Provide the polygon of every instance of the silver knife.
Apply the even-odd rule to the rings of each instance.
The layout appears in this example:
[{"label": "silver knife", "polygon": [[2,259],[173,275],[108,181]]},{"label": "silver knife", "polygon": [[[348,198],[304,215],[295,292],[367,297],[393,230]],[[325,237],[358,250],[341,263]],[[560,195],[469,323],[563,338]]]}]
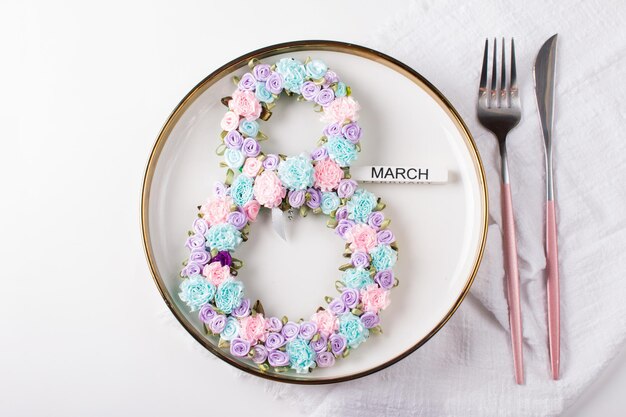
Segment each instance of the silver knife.
[{"label": "silver knife", "polygon": [[555,34],[544,43],[537,56],[533,71],[538,108],[544,141],[546,170],[546,233],[545,240],[547,275],[547,287],[549,347],[552,376],[556,381],[559,377],[560,355],[560,306],[559,283],[558,252],[555,202],[552,157],[552,136],[554,105],[556,54],[557,35]]}]

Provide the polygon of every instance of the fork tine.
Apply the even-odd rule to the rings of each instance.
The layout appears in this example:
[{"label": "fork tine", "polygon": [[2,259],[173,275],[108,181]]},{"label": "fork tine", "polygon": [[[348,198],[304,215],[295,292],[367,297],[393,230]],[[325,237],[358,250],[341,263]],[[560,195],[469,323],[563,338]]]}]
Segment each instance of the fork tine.
[{"label": "fork tine", "polygon": [[479,97],[480,97],[482,93],[486,92],[487,86],[487,82],[488,60],[488,39],[485,40],[484,55],[480,79],[479,92]]},{"label": "fork tine", "polygon": [[514,40],[512,37],[511,42],[511,61],[510,82],[510,91],[512,92],[516,92],[517,90],[516,69],[516,60],[515,55]]},{"label": "fork tine", "polygon": [[502,48],[501,59],[501,67],[500,88],[500,107],[508,107],[507,99],[506,76],[506,70],[505,47],[504,36],[502,39],[502,43],[501,50]]},{"label": "fork tine", "polygon": [[497,41],[494,37],[493,60],[491,79],[490,103],[489,107],[492,107],[494,104],[497,108],[497,92],[496,88],[497,76]]}]

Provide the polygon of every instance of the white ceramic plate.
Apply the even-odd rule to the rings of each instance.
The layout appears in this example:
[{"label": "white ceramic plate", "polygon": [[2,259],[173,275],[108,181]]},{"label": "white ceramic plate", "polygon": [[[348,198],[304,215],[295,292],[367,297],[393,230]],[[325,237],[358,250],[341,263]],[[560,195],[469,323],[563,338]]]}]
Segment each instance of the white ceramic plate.
[{"label": "white ceramic plate", "polygon": [[[440,93],[418,74],[398,61],[370,49],[342,43],[325,41],[302,41],[273,46],[249,53],[227,64],[207,77],[184,98],[166,123],[156,142],[147,167],[142,198],[142,221],[145,249],[155,281],[164,299],[182,325],[205,347],[227,362],[244,370],[267,378],[299,383],[322,383],[343,381],[372,373],[400,360],[423,344],[441,328],[454,312],[469,289],[478,267],[486,238],[487,200],[484,173],[472,138],[456,112]],[[230,77],[242,74],[247,63],[254,56],[271,64],[284,55],[303,59],[309,56],[325,61],[351,88],[362,108],[359,123],[363,128],[362,149],[357,165],[428,165],[449,170],[449,182],[442,185],[370,184],[364,185],[387,203],[385,215],[393,219],[391,226],[401,250],[395,270],[401,285],[392,291],[392,304],[381,315],[384,334],[371,337],[348,357],[330,368],[316,369],[310,374],[259,372],[254,363],[231,356],[229,352],[217,348],[215,341],[205,335],[196,313],[190,313],[177,296],[181,262],[188,254],[183,242],[200,205],[211,192],[214,182],[225,178],[225,170],[218,165],[221,159],[215,152],[221,130],[219,122],[225,110],[219,99],[231,94],[234,88]],[[262,213],[252,229],[249,242],[238,249],[236,256],[245,261],[246,298],[262,300],[266,313],[276,316],[307,317],[324,303],[324,295],[335,295],[334,282],[339,276],[338,266],[342,264],[343,241],[325,226],[325,216],[298,217],[287,225],[288,242],[282,241],[272,230],[268,213]],[[309,104],[291,102],[285,99],[279,101],[271,120],[261,127],[271,140],[263,143],[264,151],[293,155],[313,149],[323,126]]]}]

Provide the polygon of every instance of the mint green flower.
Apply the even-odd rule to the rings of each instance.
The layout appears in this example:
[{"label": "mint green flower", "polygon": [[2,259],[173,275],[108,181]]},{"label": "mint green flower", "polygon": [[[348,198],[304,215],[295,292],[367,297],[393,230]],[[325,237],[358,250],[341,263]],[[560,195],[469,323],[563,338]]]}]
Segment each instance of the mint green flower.
[{"label": "mint green flower", "polygon": [[313,79],[317,80],[323,78],[326,73],[328,69],[327,65],[323,62],[319,60],[312,60],[306,64],[306,69],[307,75]]},{"label": "mint green flower", "polygon": [[301,87],[306,78],[306,70],[302,62],[293,58],[282,58],[276,65],[276,72],[282,75],[284,82],[283,84],[284,88],[294,93],[300,93]]},{"label": "mint green flower", "polygon": [[303,156],[299,156],[295,157],[290,157],[280,163],[278,167],[278,175],[284,186],[289,189],[294,190],[304,190],[312,186],[314,181],[314,169],[310,158]]},{"label": "mint green flower", "polygon": [[240,325],[237,319],[233,317],[228,317],[225,324],[224,328],[220,334],[220,338],[227,341],[230,341],[234,339],[239,335],[240,331]]},{"label": "mint green flower", "polygon": [[348,167],[357,157],[357,153],[356,146],[343,137],[341,136],[332,136],[324,146],[327,150],[329,157],[337,162],[342,167]]},{"label": "mint green flower", "polygon": [[320,206],[323,213],[328,215],[339,207],[340,201],[338,195],[334,192],[323,192],[321,198],[321,202]]},{"label": "mint green flower", "polygon": [[220,284],[215,295],[215,304],[217,308],[226,314],[230,314],[234,308],[238,307],[241,303],[241,300],[243,296],[243,283],[232,279],[229,279]]},{"label": "mint green flower", "polygon": [[227,148],[224,154],[224,158],[227,165],[234,170],[236,170],[243,166],[245,160],[245,156],[241,151],[237,149]]},{"label": "mint green flower", "polygon": [[288,342],[286,346],[286,352],[289,356],[290,365],[292,369],[296,370],[297,373],[305,373],[309,371],[309,369],[316,366],[315,359],[316,355],[314,349],[310,346],[309,342],[299,338],[297,338],[292,341]]},{"label": "mint green flower", "polygon": [[270,91],[268,91],[264,82],[261,82],[257,83],[256,88],[255,95],[259,101],[267,103],[270,103],[274,101],[274,97]]},{"label": "mint green flower", "polygon": [[347,87],[345,83],[343,82],[338,82],[336,86],[335,92],[335,96],[338,97],[342,97],[347,95]]},{"label": "mint green flower", "polygon": [[345,313],[339,317],[339,333],[346,337],[348,345],[352,348],[356,348],[369,337],[369,330],[365,328],[359,317],[356,316],[351,313]]},{"label": "mint green flower", "polygon": [[179,294],[180,299],[188,305],[191,309],[193,311],[210,302],[216,294],[216,287],[210,282],[200,275],[193,275],[181,283],[180,288],[181,292]]},{"label": "mint green flower", "polygon": [[374,248],[370,253],[372,259],[371,264],[379,271],[390,269],[394,266],[397,260],[397,251],[391,248],[389,245],[381,244]]},{"label": "mint green flower", "polygon": [[357,189],[347,204],[348,218],[361,223],[366,223],[369,216],[377,205],[377,199],[375,195],[370,192],[363,189]]},{"label": "mint green flower", "polygon": [[359,289],[366,287],[366,286],[374,283],[368,271],[362,268],[350,268],[343,272],[342,277],[343,282],[348,288]]},{"label": "mint green flower", "polygon": [[219,251],[233,251],[242,241],[241,233],[231,223],[221,223],[212,226],[206,234],[207,246],[211,249],[216,249]]},{"label": "mint green flower", "polygon": [[230,194],[233,201],[237,206],[241,207],[251,200],[253,196],[253,179],[245,175],[238,175],[233,182],[230,190]]},{"label": "mint green flower", "polygon": [[254,121],[255,120],[249,121],[244,118],[242,118],[239,125],[239,131],[243,134],[249,137],[254,138],[256,137],[259,131],[259,126],[258,122]]}]

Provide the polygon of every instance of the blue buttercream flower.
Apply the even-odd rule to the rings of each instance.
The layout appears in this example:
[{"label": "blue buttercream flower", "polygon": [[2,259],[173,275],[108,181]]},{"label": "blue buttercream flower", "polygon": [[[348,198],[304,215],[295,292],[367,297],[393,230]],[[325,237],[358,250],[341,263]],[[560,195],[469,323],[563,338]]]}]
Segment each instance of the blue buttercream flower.
[{"label": "blue buttercream flower", "polygon": [[297,338],[287,343],[286,352],[289,356],[289,361],[292,369],[296,370],[297,373],[305,373],[316,365],[315,360],[316,355],[315,352],[308,342],[300,338]]},{"label": "blue buttercream flower", "polygon": [[397,251],[391,248],[389,245],[381,244],[374,248],[370,253],[372,259],[371,264],[379,271],[386,270],[392,268],[395,264],[397,260]]},{"label": "blue buttercream flower", "polygon": [[323,213],[328,215],[339,207],[340,201],[339,197],[338,197],[337,193],[333,192],[324,192],[322,194],[320,207],[321,207]]},{"label": "blue buttercream flower", "polygon": [[233,169],[236,170],[243,166],[245,158],[244,154],[240,150],[231,148],[227,148],[225,151],[224,156],[225,161],[228,166]]},{"label": "blue buttercream flower", "polygon": [[327,150],[329,157],[337,162],[342,167],[349,166],[357,157],[357,151],[356,146],[343,137],[341,136],[332,136],[324,146]]},{"label": "blue buttercream flower", "polygon": [[251,200],[253,196],[253,188],[254,180],[246,175],[240,175],[234,180],[230,190],[230,194],[233,201],[237,206],[241,207]]},{"label": "blue buttercream flower", "polygon": [[377,204],[377,199],[374,194],[363,189],[358,189],[353,195],[351,199],[347,202],[348,218],[361,223],[366,223],[369,215],[370,215]]},{"label": "blue buttercream flower", "polygon": [[286,89],[294,93],[300,93],[301,87],[305,80],[307,75],[306,70],[302,62],[293,58],[282,58],[276,65],[276,72],[282,75],[284,81],[282,86]]},{"label": "blue buttercream flower", "polygon": [[347,340],[348,345],[352,348],[356,348],[369,337],[369,331],[363,324],[359,317],[356,316],[351,313],[345,313],[339,317],[339,334],[343,335]]},{"label": "blue buttercream flower", "polygon": [[211,249],[216,249],[219,251],[233,251],[242,241],[241,232],[235,228],[231,223],[221,223],[212,226],[206,234],[207,246]]},{"label": "blue buttercream flower", "polygon": [[254,138],[257,136],[259,130],[259,126],[258,122],[254,121],[255,120],[249,121],[244,118],[241,119],[239,126],[239,132],[249,137]]},{"label": "blue buttercream flower", "polygon": [[239,323],[237,319],[233,317],[228,317],[225,324],[224,328],[220,334],[220,338],[227,341],[230,341],[238,337],[240,331],[240,327]]},{"label": "blue buttercream flower", "polygon": [[194,311],[199,308],[208,303],[212,300],[216,293],[216,287],[210,282],[200,275],[193,275],[181,283],[179,297],[184,302]]},{"label": "blue buttercream flower", "polygon": [[321,79],[326,73],[328,69],[327,65],[323,62],[319,60],[312,60],[306,64],[306,70],[307,74],[313,79]]},{"label": "blue buttercream flower", "polygon": [[278,175],[284,186],[289,189],[294,190],[304,190],[313,185],[314,179],[314,169],[310,158],[303,156],[299,156],[295,157],[290,157],[280,163],[278,167]]},{"label": "blue buttercream flower", "polygon": [[274,101],[274,97],[270,91],[266,88],[265,82],[258,82],[256,88],[255,95],[259,101],[267,103],[270,103]]},{"label": "blue buttercream flower", "polygon": [[215,303],[216,307],[226,314],[229,314],[240,305],[243,295],[243,283],[232,279],[229,279],[220,284],[215,295]]},{"label": "blue buttercream flower", "polygon": [[347,87],[345,83],[343,82],[338,82],[336,86],[335,92],[335,96],[338,97],[342,97],[347,95]]},{"label": "blue buttercream flower", "polygon": [[368,271],[362,268],[349,268],[342,274],[342,279],[347,288],[360,289],[374,283]]}]

